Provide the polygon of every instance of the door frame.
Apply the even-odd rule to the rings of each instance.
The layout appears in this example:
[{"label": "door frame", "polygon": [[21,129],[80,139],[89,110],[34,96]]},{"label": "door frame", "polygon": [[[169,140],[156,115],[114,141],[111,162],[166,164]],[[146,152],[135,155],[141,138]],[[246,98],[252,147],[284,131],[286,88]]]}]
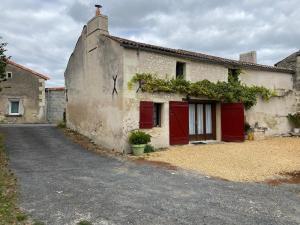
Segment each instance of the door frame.
[{"label": "door frame", "polygon": [[[189,140],[192,141],[211,140],[216,140],[216,107],[217,101],[202,100],[190,99],[188,100],[189,106],[190,104],[194,104],[196,105],[195,110],[195,129],[197,134],[197,121],[198,123],[197,114],[197,105],[199,104],[203,104],[203,122],[204,122],[203,126],[204,134],[200,134],[190,135],[189,133]],[[206,134],[206,109],[205,105],[207,105],[210,104],[212,108],[212,133],[210,134]]]}]

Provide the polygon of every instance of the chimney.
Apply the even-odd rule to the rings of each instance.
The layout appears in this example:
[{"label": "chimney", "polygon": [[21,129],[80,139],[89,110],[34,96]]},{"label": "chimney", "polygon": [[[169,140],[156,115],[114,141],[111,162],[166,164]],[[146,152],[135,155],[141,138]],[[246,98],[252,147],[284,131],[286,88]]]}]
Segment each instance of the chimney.
[{"label": "chimney", "polygon": [[102,15],[100,9],[103,7],[100,5],[95,5],[96,9],[95,15],[87,24],[87,35],[89,35],[95,32],[97,32],[101,34],[109,34],[108,29],[108,17],[104,15]]},{"label": "chimney", "polygon": [[240,54],[240,58],[239,60],[243,62],[255,63],[256,65],[257,61],[257,55],[256,51],[251,51],[249,52]]}]

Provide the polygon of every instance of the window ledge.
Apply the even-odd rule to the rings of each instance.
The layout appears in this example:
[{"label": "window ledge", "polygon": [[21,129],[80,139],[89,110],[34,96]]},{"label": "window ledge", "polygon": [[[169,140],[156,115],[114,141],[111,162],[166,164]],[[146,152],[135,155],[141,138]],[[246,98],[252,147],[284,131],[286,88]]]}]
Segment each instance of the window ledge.
[{"label": "window ledge", "polygon": [[12,114],[6,114],[5,117],[22,117],[22,115],[20,114],[14,114],[16,115]]}]

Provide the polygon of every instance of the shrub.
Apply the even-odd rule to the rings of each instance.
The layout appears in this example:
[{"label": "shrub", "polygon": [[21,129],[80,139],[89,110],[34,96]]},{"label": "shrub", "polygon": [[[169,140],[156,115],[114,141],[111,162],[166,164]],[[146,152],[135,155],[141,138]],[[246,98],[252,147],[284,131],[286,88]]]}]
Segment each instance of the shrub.
[{"label": "shrub", "polygon": [[147,144],[151,141],[151,137],[150,135],[145,133],[146,132],[138,131],[135,131],[131,132],[131,133],[129,137],[129,143],[133,145]]},{"label": "shrub", "polygon": [[244,129],[245,133],[248,133],[251,129],[251,127],[249,123],[247,122],[245,122]]},{"label": "shrub", "polygon": [[61,129],[66,128],[66,123],[62,121],[59,123],[58,123],[57,127],[59,128],[63,128]]},{"label": "shrub", "polygon": [[155,152],[155,150],[153,146],[148,144],[147,144],[144,149],[144,153],[148,153]]},{"label": "shrub", "polygon": [[45,223],[38,221],[34,221],[33,225],[45,225]]},{"label": "shrub", "polygon": [[16,216],[17,221],[21,222],[19,221],[25,221],[27,219],[27,215],[23,214],[24,213],[20,213],[16,215]]},{"label": "shrub", "polygon": [[82,222],[81,220],[78,224],[77,222],[77,225],[92,225],[92,223],[88,221],[84,220]]},{"label": "shrub", "polygon": [[288,117],[288,119],[296,128],[300,128],[300,113],[298,112],[299,113],[292,114],[288,114],[287,119]]}]

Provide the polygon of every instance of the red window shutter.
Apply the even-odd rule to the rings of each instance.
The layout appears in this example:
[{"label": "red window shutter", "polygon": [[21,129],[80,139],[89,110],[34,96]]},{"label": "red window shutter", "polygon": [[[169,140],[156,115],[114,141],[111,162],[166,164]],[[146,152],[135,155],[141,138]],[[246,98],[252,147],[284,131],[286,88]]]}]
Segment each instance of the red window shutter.
[{"label": "red window shutter", "polygon": [[140,104],[140,129],[149,129],[153,128],[153,109],[154,105],[153,102],[145,101],[141,101]]}]

